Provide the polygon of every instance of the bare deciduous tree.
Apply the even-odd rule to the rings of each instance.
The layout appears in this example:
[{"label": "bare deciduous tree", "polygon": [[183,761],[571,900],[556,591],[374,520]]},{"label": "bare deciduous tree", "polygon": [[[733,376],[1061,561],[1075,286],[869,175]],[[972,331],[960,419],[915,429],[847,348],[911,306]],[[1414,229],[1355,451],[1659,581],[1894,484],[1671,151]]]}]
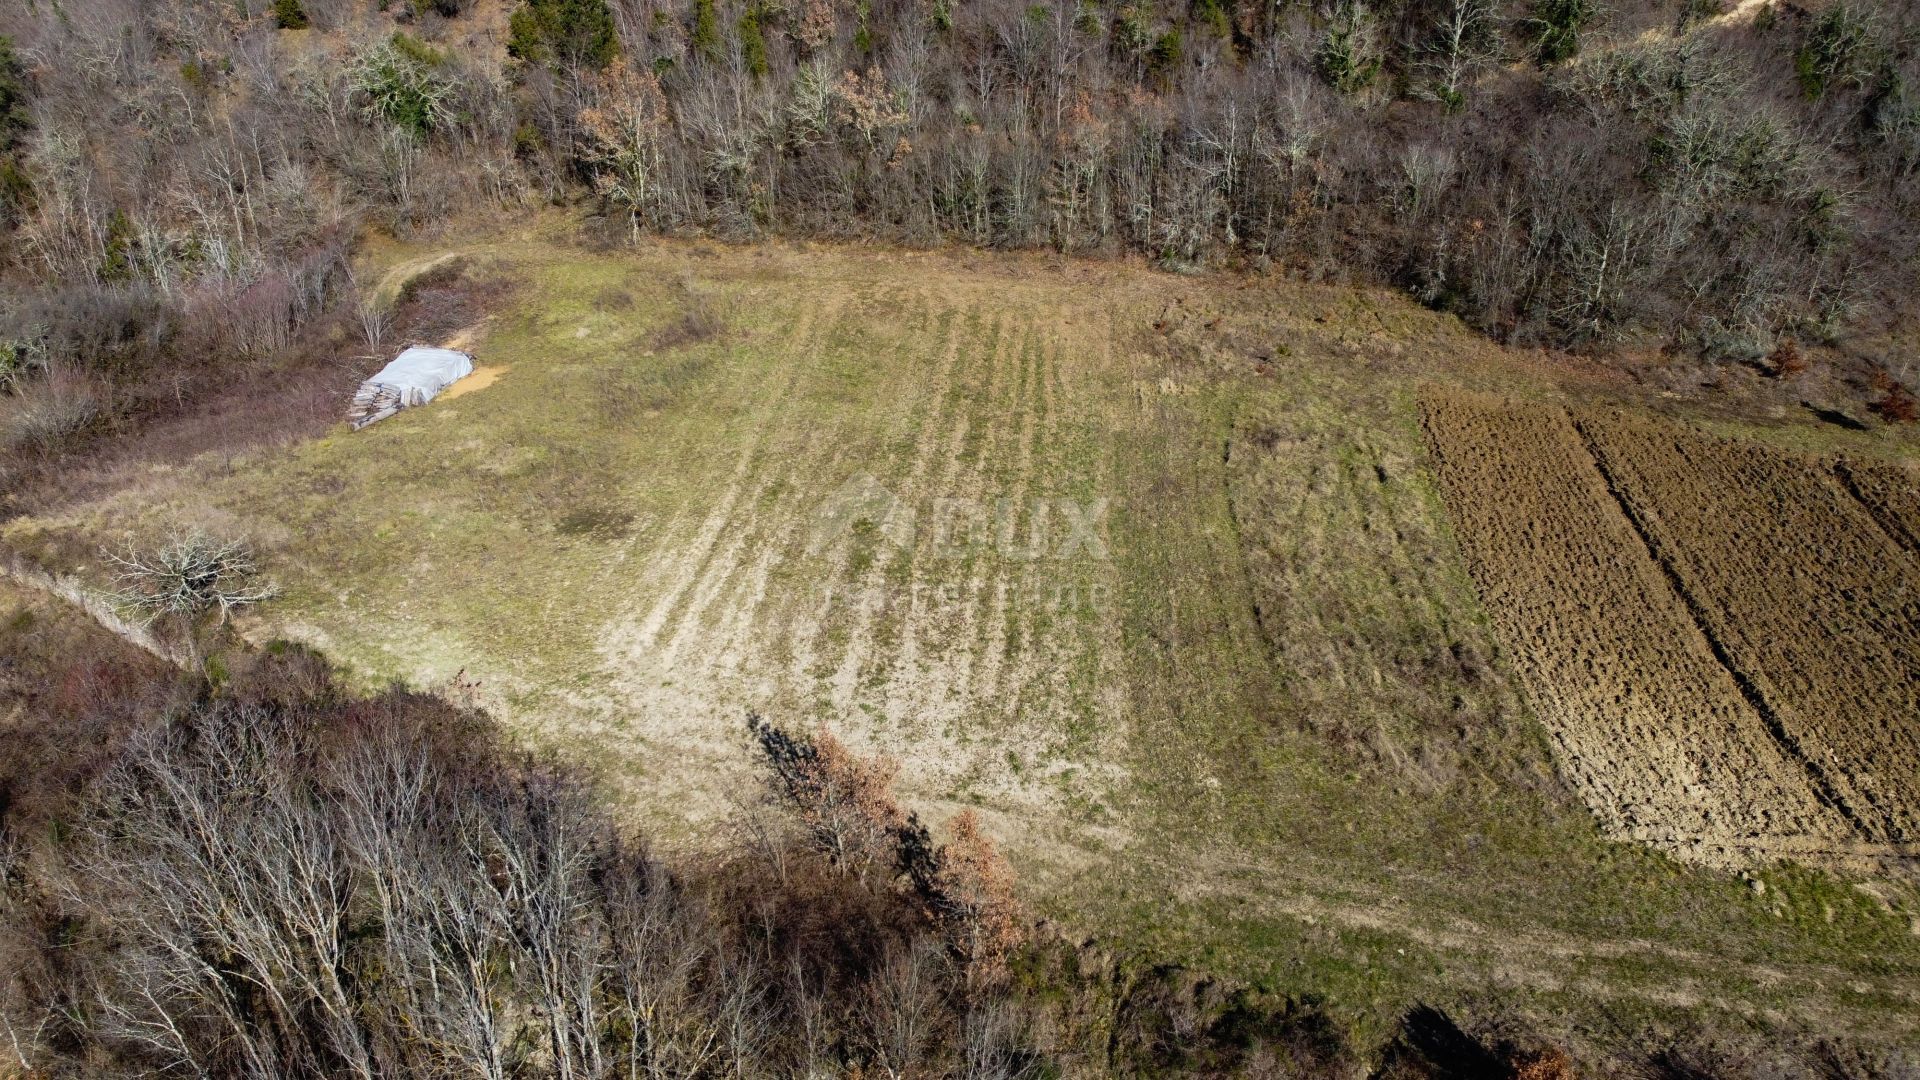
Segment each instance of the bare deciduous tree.
[{"label": "bare deciduous tree", "polygon": [[260,576],[250,545],[242,540],[218,539],[196,532],[178,535],[155,548],[144,551],[131,546],[121,552],[102,551],[115,570],[116,601],[150,623],[165,617],[195,618],[216,610],[223,624],[236,609],[263,602],[278,594],[276,585]]}]

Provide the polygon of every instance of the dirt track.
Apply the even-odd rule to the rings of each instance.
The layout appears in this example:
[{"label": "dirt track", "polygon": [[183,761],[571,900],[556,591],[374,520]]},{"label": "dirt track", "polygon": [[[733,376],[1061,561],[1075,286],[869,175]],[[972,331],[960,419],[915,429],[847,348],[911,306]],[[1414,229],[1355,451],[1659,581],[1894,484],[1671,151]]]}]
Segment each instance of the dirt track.
[{"label": "dirt track", "polygon": [[1915,852],[1916,678],[1920,624],[1907,582],[1920,579],[1920,569],[1824,467],[1646,420],[1594,415],[1575,419],[1559,408],[1449,392],[1427,394],[1422,411],[1443,492],[1489,613],[1557,744],[1565,773],[1612,832],[1654,843],[1697,861],[1726,864],[1784,856],[1845,863],[1907,861]]}]

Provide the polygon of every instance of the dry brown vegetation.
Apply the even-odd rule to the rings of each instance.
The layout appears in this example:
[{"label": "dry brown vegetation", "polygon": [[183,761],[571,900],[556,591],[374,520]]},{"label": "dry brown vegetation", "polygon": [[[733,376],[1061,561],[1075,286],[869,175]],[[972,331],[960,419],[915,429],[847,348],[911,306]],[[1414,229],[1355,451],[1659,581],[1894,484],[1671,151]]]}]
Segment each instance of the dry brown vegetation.
[{"label": "dry brown vegetation", "polygon": [[[161,350],[169,367],[261,361],[322,322],[366,310],[332,257],[366,226],[406,235],[471,211],[503,217],[591,192],[611,232],[856,237],[1142,255],[1174,268],[1233,263],[1391,284],[1502,339],[1574,343],[1653,339],[1717,365],[1760,362],[1784,338],[1850,347],[1822,357],[1884,365],[1901,388],[1878,396],[1897,406],[1915,375],[1897,341],[1878,341],[1908,300],[1899,274],[1920,239],[1912,182],[1920,157],[1912,3],[1773,5],[1719,20],[1645,0],[1607,5],[1541,0],[1400,0],[1287,7],[1223,3],[813,3],[795,7],[748,0],[485,0],[433,3],[94,0],[81,17],[16,4],[0,17],[0,261],[14,289],[144,308],[138,324],[158,346],[183,319],[209,333],[208,348]],[[0,317],[0,371],[95,373],[99,356],[63,341],[31,310]],[[71,407],[14,427],[29,447],[86,422]]]},{"label": "dry brown vegetation", "polygon": [[1848,863],[1905,862],[1915,854],[1916,683],[1920,619],[1909,588],[1920,568],[1825,466],[1791,456],[1697,434],[1673,423],[1437,391],[1428,394],[1423,415],[1443,490],[1481,594],[1558,744],[1562,767],[1610,828],[1709,861],[1791,856]]},{"label": "dry brown vegetation", "polygon": [[[86,1062],[119,1075],[182,1069],[202,1075],[270,1077],[399,1075],[704,1076],[876,1071],[892,1075],[1028,1076],[1038,1063],[1027,1013],[999,981],[972,979],[888,866],[862,877],[838,872],[776,816],[755,826],[763,846],[687,859],[662,858],[601,814],[595,794],[573,770],[514,752],[485,719],[430,698],[396,693],[365,701],[341,696],[316,657],[288,652],[244,659],[231,679],[195,688],[166,715],[143,708],[101,716],[114,737],[84,756],[81,768],[7,773],[7,874],[0,925],[7,960],[0,1009],[13,1058],[28,1070],[62,1071]],[[61,736],[16,725],[8,728],[8,764],[44,758]],[[82,683],[27,704],[37,712],[102,708]],[[134,671],[119,683],[135,703],[144,680],[171,687],[167,673]],[[974,865],[933,852],[948,880],[970,879]],[[0,641],[7,657],[33,652],[30,642]]]},{"label": "dry brown vegetation", "polygon": [[[183,677],[51,602],[0,588],[0,1025],[8,1067],[30,1075],[134,1076],[174,1070],[233,1077],[472,1076],[787,1076],[1009,1077],[1146,1075],[1348,1077],[1365,1067],[1345,1031],[1321,1008],[1171,967],[1141,967],[1093,943],[1071,944],[1018,916],[1007,868],[971,813],[955,817],[938,846],[895,801],[888,761],[853,754],[825,731],[809,737],[755,724],[768,800],[744,802],[737,842],[683,854],[659,852],[603,814],[601,795],[573,768],[517,751],[483,715],[400,690],[360,699],[342,692],[319,657],[294,648],[218,656],[213,679]],[[1384,1078],[1539,1074],[1534,1063],[1565,1057],[1509,1030],[1465,1030],[1437,1009],[1412,1011],[1385,1051]]]}]

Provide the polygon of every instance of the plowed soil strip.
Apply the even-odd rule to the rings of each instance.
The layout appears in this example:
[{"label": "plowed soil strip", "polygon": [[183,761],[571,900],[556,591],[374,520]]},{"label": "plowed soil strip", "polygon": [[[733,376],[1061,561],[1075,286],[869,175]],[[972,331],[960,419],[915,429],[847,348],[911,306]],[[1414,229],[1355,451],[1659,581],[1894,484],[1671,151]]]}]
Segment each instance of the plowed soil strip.
[{"label": "plowed soil strip", "polygon": [[1626,507],[1643,529],[1731,671],[1736,672],[1783,742],[1848,812],[1865,840],[1899,845],[1920,837],[1920,605],[1911,594],[1920,566],[1817,462],[1702,434],[1667,422],[1611,414],[1583,416],[1578,424]]},{"label": "plowed soil strip", "polygon": [[1456,524],[1460,545],[1495,627],[1557,746],[1562,771],[1612,833],[1669,848],[1681,856],[1709,862],[1737,861],[1736,851],[1789,837],[1814,848],[1850,838],[1852,828],[1811,792],[1805,770],[1785,755],[1619,507],[1587,448],[1564,411],[1451,392],[1427,394],[1422,411],[1443,495]]},{"label": "plowed soil strip", "polygon": [[1689,588],[1670,555],[1664,551],[1661,539],[1654,533],[1626,495],[1586,424],[1576,424],[1576,430],[1619,510],[1640,541],[1653,565],[1661,571],[1715,657],[1731,678],[1745,700],[1762,721],[1783,752],[1804,771],[1817,798],[1845,818],[1851,826],[1865,833],[1869,829],[1822,762],[1815,758],[1788,727],[1752,677],[1741,670],[1732,653],[1714,631],[1709,612]]},{"label": "plowed soil strip", "polygon": [[1896,543],[1911,555],[1920,556],[1920,479],[1907,470],[1881,465],[1861,465],[1842,459],[1833,464],[1833,474],[1842,487]]}]

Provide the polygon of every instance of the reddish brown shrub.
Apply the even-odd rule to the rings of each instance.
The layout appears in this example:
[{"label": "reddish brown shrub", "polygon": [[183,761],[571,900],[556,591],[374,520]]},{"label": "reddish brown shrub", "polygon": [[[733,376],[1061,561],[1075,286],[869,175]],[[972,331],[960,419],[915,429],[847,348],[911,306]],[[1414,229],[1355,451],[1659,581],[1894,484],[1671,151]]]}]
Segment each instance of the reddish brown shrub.
[{"label": "reddish brown shrub", "polygon": [[1783,338],[1769,355],[1768,359],[1772,373],[1777,378],[1788,378],[1806,371],[1809,363],[1793,338]]},{"label": "reddish brown shrub", "polygon": [[1024,941],[1021,908],[1015,896],[1013,871],[971,810],[949,820],[950,842],[939,846],[917,816],[904,813],[891,790],[899,764],[885,755],[855,755],[828,730],[812,737],[796,736],[750,714],[748,724],[762,751],[773,796],[806,826],[811,843],[837,868],[862,872],[884,868],[887,885],[899,880],[960,963],[972,988],[996,984],[1005,973],[1007,957]]},{"label": "reddish brown shrub", "polygon": [[1563,1050],[1557,1047],[1548,1047],[1547,1049],[1517,1054],[1513,1061],[1513,1075],[1516,1080],[1575,1080],[1577,1074],[1571,1057]]},{"label": "reddish brown shrub", "polygon": [[1870,404],[1869,408],[1889,423],[1911,423],[1920,418],[1920,401],[1905,386],[1889,380],[1883,396]]},{"label": "reddish brown shrub", "polygon": [[828,730],[812,738],[795,736],[750,713],[749,728],[758,743],[769,772],[768,781],[775,799],[791,809],[805,828],[813,845],[841,870],[862,874],[877,866],[890,868],[894,862],[894,834],[907,820],[890,790],[899,765],[884,755],[865,757],[853,753]]},{"label": "reddish brown shrub", "polygon": [[934,879],[949,943],[968,966],[970,980],[995,982],[1005,973],[1007,957],[1024,942],[1021,907],[1015,896],[1013,871],[972,810],[963,811],[947,822],[953,838],[940,852],[939,866]]}]

